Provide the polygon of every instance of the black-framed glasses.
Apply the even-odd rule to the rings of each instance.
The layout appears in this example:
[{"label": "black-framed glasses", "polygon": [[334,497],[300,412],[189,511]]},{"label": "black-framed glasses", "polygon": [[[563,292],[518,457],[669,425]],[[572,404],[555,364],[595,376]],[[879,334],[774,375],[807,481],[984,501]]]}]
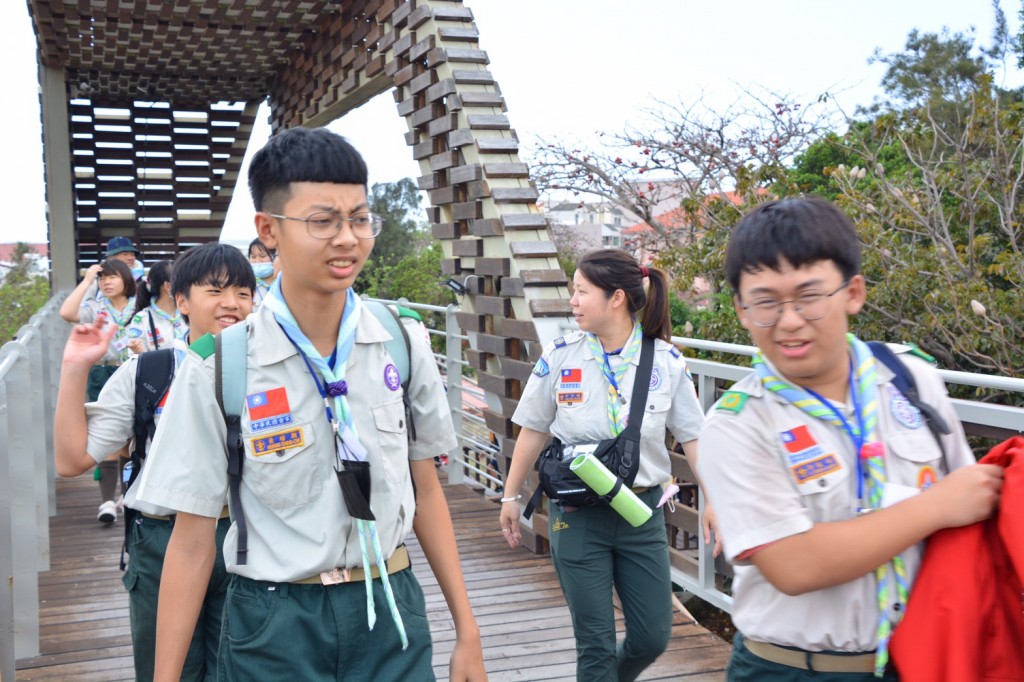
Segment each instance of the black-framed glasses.
[{"label": "black-framed glasses", "polygon": [[383,226],[383,220],[379,215],[368,212],[359,213],[346,218],[335,212],[316,212],[305,219],[276,214],[267,214],[272,217],[284,220],[291,220],[306,223],[307,233],[312,237],[318,239],[333,239],[340,231],[344,223],[348,222],[354,235],[359,238],[366,239],[374,238],[381,233]]},{"label": "black-framed glasses", "polygon": [[830,293],[823,293],[811,292],[805,293],[796,298],[782,301],[768,298],[758,300],[750,304],[741,304],[741,308],[747,312],[747,316],[754,325],[760,327],[772,327],[776,325],[783,314],[784,306],[788,303],[792,304],[794,312],[807,321],[813,321],[821,319],[827,314],[831,298],[851,284],[848,278],[840,286]]}]

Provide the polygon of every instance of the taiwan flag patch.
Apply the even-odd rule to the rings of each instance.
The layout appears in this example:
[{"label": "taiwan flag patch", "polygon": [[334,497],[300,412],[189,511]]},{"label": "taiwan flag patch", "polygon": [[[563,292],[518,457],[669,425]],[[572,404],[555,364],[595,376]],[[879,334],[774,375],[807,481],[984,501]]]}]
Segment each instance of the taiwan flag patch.
[{"label": "taiwan flag patch", "polygon": [[562,388],[580,388],[582,383],[582,370],[579,368],[567,368],[560,371],[560,383]]},{"label": "taiwan flag patch", "polygon": [[290,423],[292,419],[286,392],[284,386],[248,395],[246,401],[250,422],[250,428],[254,431]]},{"label": "taiwan flag patch", "polygon": [[817,443],[810,434],[806,425],[801,425],[791,430],[783,432],[780,435],[785,448],[790,453],[799,453],[815,446]]}]

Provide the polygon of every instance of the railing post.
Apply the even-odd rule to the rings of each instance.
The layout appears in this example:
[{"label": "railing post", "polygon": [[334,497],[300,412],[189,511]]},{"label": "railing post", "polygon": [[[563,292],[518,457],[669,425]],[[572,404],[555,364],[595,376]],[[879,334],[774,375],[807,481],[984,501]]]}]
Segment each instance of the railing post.
[{"label": "railing post", "polygon": [[447,396],[452,413],[454,426],[458,442],[455,451],[449,453],[448,484],[460,484],[464,482],[466,472],[460,452],[462,445],[463,430],[462,407],[462,371],[460,362],[462,358],[462,345],[460,337],[460,330],[455,314],[460,308],[454,304],[449,304],[445,312],[445,327],[447,382]]},{"label": "railing post", "polygon": [[[13,453],[10,447],[0,448],[0,577],[14,576],[12,502],[14,483],[10,475],[10,459]],[[11,580],[6,580],[7,584],[0,591],[0,679],[15,680],[15,664],[16,660],[14,643],[15,623],[13,596],[14,585]],[[8,414],[8,393],[6,383],[0,376],[0,442],[9,443]]]},{"label": "railing post", "polygon": [[28,434],[32,431],[31,384],[29,355],[25,345],[17,340],[4,345],[0,351],[0,366],[7,366],[0,380],[4,384],[7,436],[5,447],[7,454],[6,467],[0,474],[6,477],[9,485],[9,521],[12,570],[6,574],[8,581],[7,589],[13,591],[14,637],[14,649],[16,657],[36,656],[39,652],[38,547],[36,473],[37,462],[33,461],[31,440]]}]

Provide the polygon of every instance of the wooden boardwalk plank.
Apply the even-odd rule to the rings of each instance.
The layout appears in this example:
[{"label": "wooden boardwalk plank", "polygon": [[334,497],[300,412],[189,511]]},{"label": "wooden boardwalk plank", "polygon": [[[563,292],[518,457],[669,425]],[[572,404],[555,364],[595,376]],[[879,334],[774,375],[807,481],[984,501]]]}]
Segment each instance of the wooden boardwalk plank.
[{"label": "wooden boardwalk plank", "polygon": [[[127,595],[122,584],[118,562],[123,534],[122,522],[107,527],[95,520],[99,494],[89,475],[57,482],[58,515],[51,519],[51,570],[40,575],[41,656],[17,661],[17,682],[46,682],[72,679],[83,682],[114,682],[133,679]],[[498,508],[465,485],[444,487],[454,523],[469,595],[481,630],[486,665],[491,682],[534,682],[575,679],[575,651],[570,617],[549,558],[535,556],[524,550],[510,551],[497,527]],[[684,680],[688,682],[721,682],[731,647],[703,629],[676,619],[668,649],[639,679],[644,680]],[[455,641],[454,627],[439,588],[414,537],[409,544],[415,573],[423,585],[434,648],[433,665],[439,681],[447,679],[449,658]],[[617,624],[621,636],[623,625],[621,613],[617,612]]]}]

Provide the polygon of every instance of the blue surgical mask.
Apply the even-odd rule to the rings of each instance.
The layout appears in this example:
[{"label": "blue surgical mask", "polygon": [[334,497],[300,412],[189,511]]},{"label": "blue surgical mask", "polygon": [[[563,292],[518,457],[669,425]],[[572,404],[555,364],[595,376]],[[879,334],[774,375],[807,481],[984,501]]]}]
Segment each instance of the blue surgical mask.
[{"label": "blue surgical mask", "polygon": [[140,265],[131,268],[132,278],[136,280],[144,276],[145,272],[144,267]]},{"label": "blue surgical mask", "polygon": [[256,277],[259,279],[265,279],[273,275],[274,268],[272,262],[261,262],[257,263],[250,263]]}]

